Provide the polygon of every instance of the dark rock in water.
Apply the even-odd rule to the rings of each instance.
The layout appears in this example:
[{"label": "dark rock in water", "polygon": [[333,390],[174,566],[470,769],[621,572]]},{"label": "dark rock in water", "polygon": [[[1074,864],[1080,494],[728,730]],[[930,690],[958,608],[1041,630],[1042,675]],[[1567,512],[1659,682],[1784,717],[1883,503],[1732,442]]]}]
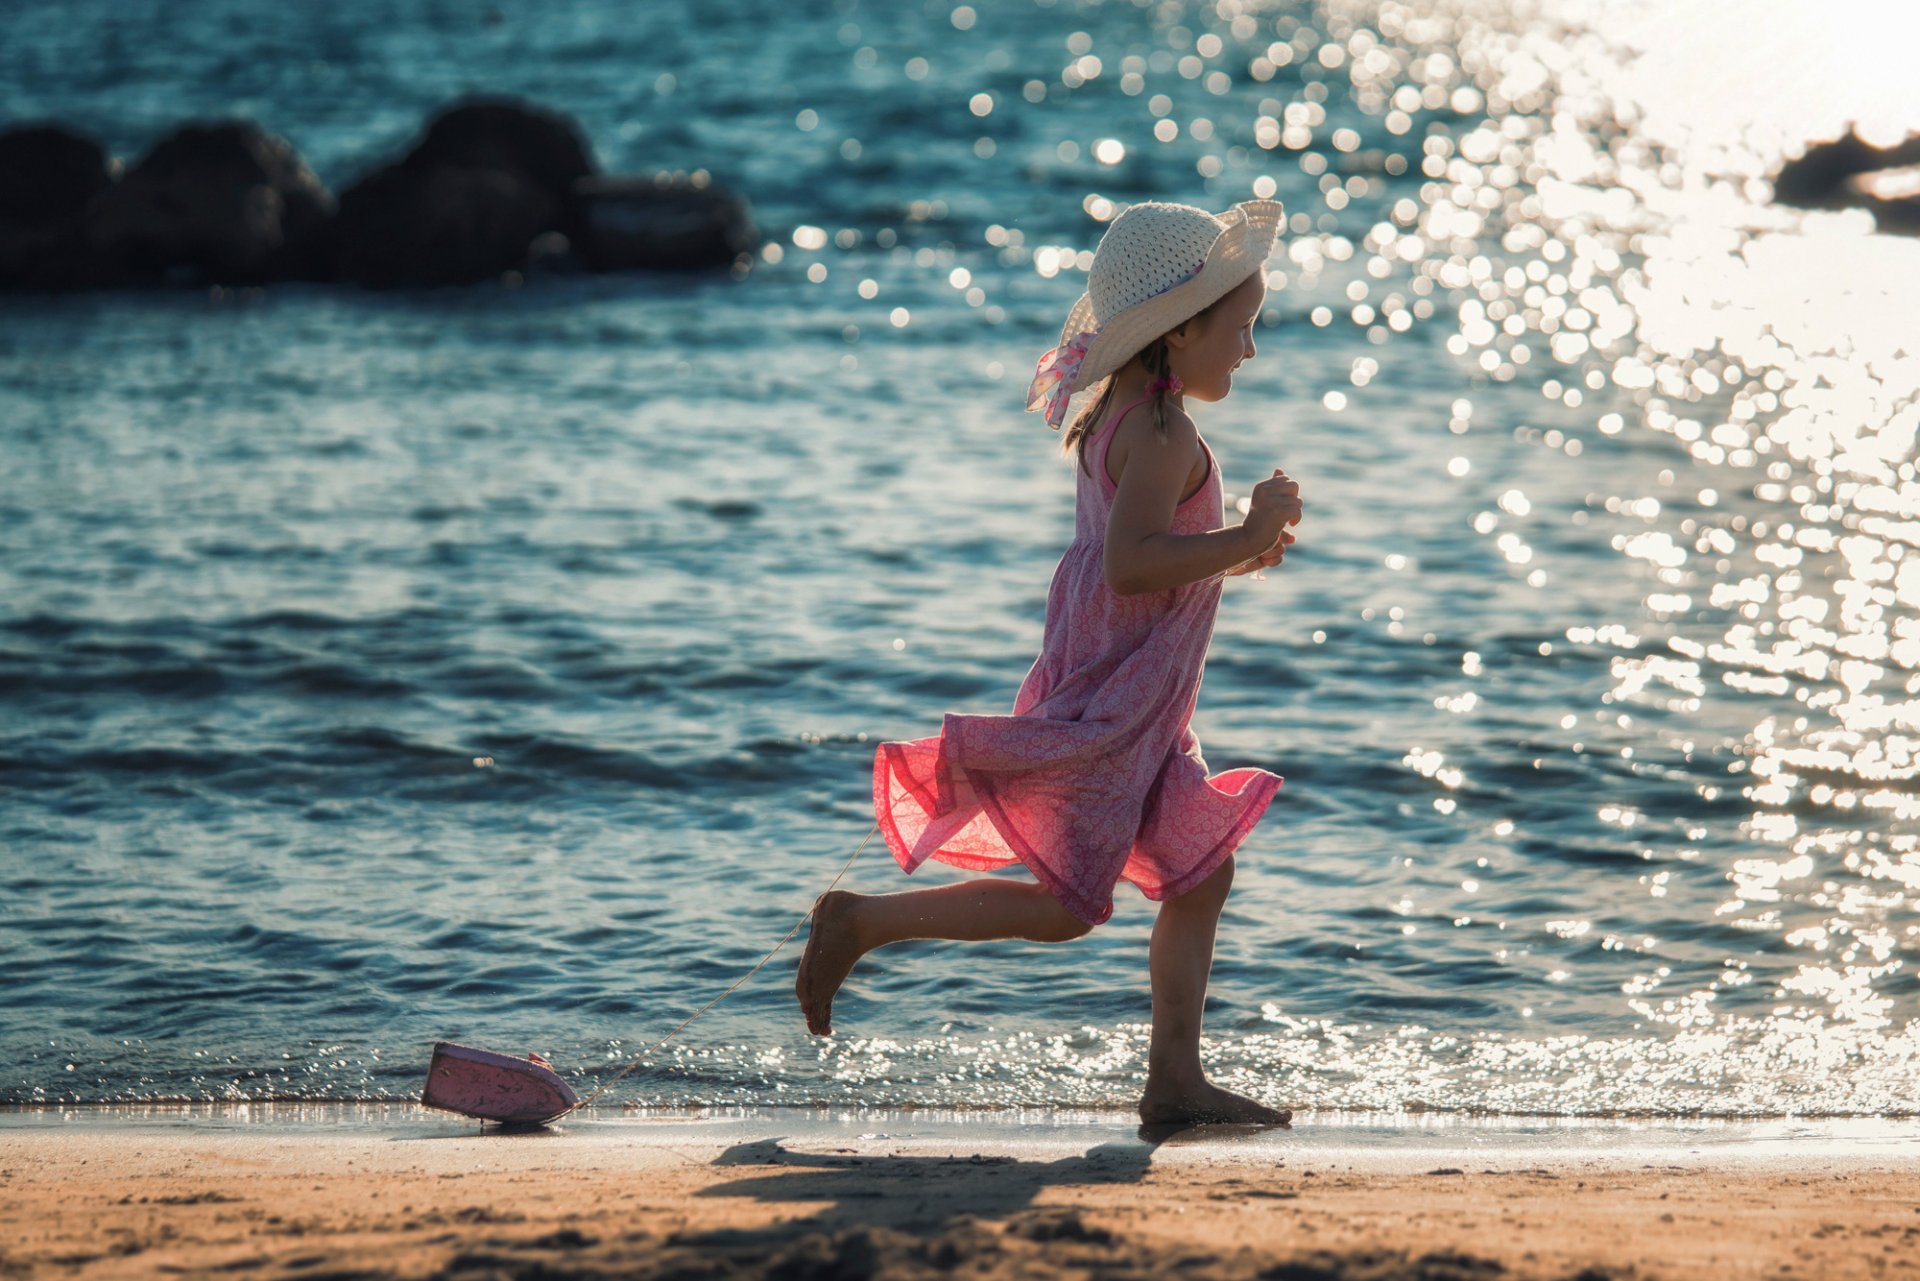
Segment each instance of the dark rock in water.
[{"label": "dark rock in water", "polygon": [[89,203],[112,185],[113,177],[104,149],[96,142],[54,123],[18,126],[0,133],[0,220],[23,225],[41,225],[80,217]]},{"label": "dark rock in water", "polygon": [[1893,199],[1867,198],[1865,204],[1875,217],[1877,229],[1883,232],[1910,235],[1920,235],[1920,197],[1909,196]]},{"label": "dark rock in water", "polygon": [[452,105],[430,121],[425,134],[402,163],[417,169],[441,166],[511,171],[524,175],[559,201],[575,181],[597,171],[580,128],[567,117],[519,100],[507,98],[471,98]]},{"label": "dark rock in water", "polygon": [[1890,148],[1872,147],[1851,131],[1839,140],[1814,144],[1802,155],[1787,162],[1773,179],[1775,198],[1781,202],[1806,207],[1842,206],[1852,202],[1854,195],[1848,183],[1853,176],[1881,169],[1920,164],[1920,134]]},{"label": "dark rock in water", "polygon": [[286,141],[245,120],[185,125],[155,146],[99,204],[88,231],[97,252],[133,279],[159,278],[228,284],[316,278],[321,267],[332,197]]},{"label": "dark rock in water", "polygon": [[405,163],[378,170],[342,194],[334,226],[332,266],[337,277],[372,287],[433,286],[477,283],[523,267],[534,238],[556,224],[559,203],[531,178],[516,171],[450,166],[415,168]]},{"label": "dark rock in water", "polygon": [[582,178],[573,184],[569,205],[567,233],[581,262],[594,272],[636,269],[675,270],[725,268],[757,249],[757,236],[746,203],[733,192],[711,183],[704,174],[658,176],[623,175]]},{"label": "dark rock in water", "polygon": [[428,286],[477,283],[526,267],[534,241],[562,231],[564,205],[573,183],[593,173],[594,166],[579,127],[563,116],[510,98],[478,98],[458,103],[431,119],[422,138],[401,161],[373,173],[343,193],[334,228],[332,265],[337,277],[373,287]]},{"label": "dark rock in water", "polygon": [[100,146],[56,125],[39,125],[0,132],[0,288],[67,289],[158,281],[226,285],[293,279],[340,279],[378,288],[478,283],[529,267],[595,270],[728,268],[758,248],[746,202],[704,174],[600,177],[580,128],[564,115],[518,100],[484,96],[456,102],[432,118],[408,154],[359,180],[335,201],[285,141],[244,120],[187,124],[159,143],[118,183]]},{"label": "dark rock in water", "polygon": [[51,290],[82,288],[107,282],[107,271],[86,240],[86,220],[96,202],[112,187],[113,175],[106,153],[97,142],[54,124],[33,124],[0,131],[0,288]]},{"label": "dark rock in water", "polygon": [[1872,212],[1881,231],[1920,232],[1920,200],[1912,196],[1889,197],[1879,194],[1871,177],[1888,170],[1920,166],[1920,133],[1888,149],[1870,146],[1851,131],[1841,139],[1812,145],[1804,154],[1786,162],[1772,180],[1776,201],[1804,208],[1863,208]]}]

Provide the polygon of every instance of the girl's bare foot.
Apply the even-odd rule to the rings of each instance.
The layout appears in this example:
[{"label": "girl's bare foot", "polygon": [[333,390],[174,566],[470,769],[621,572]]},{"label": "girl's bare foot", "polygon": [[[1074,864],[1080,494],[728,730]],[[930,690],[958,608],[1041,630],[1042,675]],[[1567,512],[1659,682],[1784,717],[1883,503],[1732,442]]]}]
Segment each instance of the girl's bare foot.
[{"label": "girl's bare foot", "polygon": [[1247,1097],[1202,1081],[1190,1086],[1161,1085],[1150,1080],[1138,1109],[1142,1122],[1148,1125],[1178,1124],[1183,1125],[1231,1123],[1280,1126],[1290,1124],[1291,1110],[1272,1108]]},{"label": "girl's bare foot", "polygon": [[846,891],[831,891],[819,897],[813,910],[808,940],[799,965],[796,983],[796,993],[811,1034],[826,1035],[831,1033],[831,1010],[833,998],[862,952],[853,936],[852,918],[855,901],[861,896]]}]

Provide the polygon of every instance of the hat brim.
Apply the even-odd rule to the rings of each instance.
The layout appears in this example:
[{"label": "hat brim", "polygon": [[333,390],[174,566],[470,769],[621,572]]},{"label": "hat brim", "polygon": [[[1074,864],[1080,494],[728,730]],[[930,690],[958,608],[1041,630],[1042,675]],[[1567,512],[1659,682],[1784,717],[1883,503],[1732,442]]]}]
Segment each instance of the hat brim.
[{"label": "hat brim", "polygon": [[1099,324],[1094,315],[1090,295],[1084,293],[1071,310],[1061,333],[1060,345],[1098,327],[1071,385],[1071,393],[1082,391],[1114,372],[1150,343],[1214,303],[1265,266],[1285,217],[1283,204],[1276,200],[1243,201],[1219,217],[1226,223],[1208,253],[1202,270],[1190,279]]}]

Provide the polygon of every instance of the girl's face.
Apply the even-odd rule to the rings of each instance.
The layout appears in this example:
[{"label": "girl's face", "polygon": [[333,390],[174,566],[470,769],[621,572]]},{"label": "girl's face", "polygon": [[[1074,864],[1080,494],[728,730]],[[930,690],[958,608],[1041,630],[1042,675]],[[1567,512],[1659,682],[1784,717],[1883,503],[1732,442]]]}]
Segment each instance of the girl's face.
[{"label": "girl's face", "polygon": [[1251,328],[1263,305],[1266,291],[1263,272],[1255,272],[1208,311],[1168,335],[1172,371],[1182,380],[1184,394],[1209,403],[1224,399],[1230,391],[1233,369],[1256,353]]}]

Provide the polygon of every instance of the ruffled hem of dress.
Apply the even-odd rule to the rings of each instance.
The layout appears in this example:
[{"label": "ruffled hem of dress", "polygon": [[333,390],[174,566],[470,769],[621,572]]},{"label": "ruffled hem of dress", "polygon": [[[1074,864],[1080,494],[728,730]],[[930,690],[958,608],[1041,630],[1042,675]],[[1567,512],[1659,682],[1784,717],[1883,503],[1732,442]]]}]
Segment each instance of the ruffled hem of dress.
[{"label": "ruffled hem of dress", "polygon": [[886,784],[896,778],[933,821],[953,811],[955,803],[950,781],[951,769],[943,736],[937,751],[935,774],[938,795],[930,795],[905,768],[905,754],[897,743],[881,743],[876,754],[874,797],[877,820],[884,840],[897,864],[909,876],[928,859],[970,871],[993,871],[1019,863],[1070,913],[1089,925],[1100,925],[1111,917],[1113,909],[1111,896],[1101,905],[1076,892],[1041,861],[998,802],[987,776],[970,770],[965,771],[985,814],[1014,857],[1001,859],[937,849],[918,861],[894,819]]},{"label": "ruffled hem of dress", "polygon": [[1237,774],[1250,775],[1239,790],[1227,793],[1237,797],[1246,795],[1250,789],[1255,789],[1240,817],[1194,869],[1173,882],[1163,883],[1156,894],[1133,882],[1149,900],[1158,902],[1180,897],[1202,883],[1235,851],[1261,819],[1284,780],[1281,776],[1254,767],[1240,770],[1230,770],[1209,779],[1209,783],[1230,779]]},{"label": "ruffled hem of dress", "polygon": [[893,857],[905,873],[911,875],[919,864],[914,862],[910,850],[893,817],[893,808],[887,788],[889,782],[896,777],[930,816],[936,813],[932,798],[919,786],[905,766],[905,754],[898,743],[882,742],[876,751],[873,791],[874,808],[881,833]]},{"label": "ruffled hem of dress", "polygon": [[[1110,920],[1114,907],[1111,892],[1100,902],[1079,893],[1040,859],[999,802],[990,774],[962,768],[983,811],[1014,858],[1003,859],[936,849],[917,862],[894,818],[886,786],[889,778],[897,778],[932,820],[953,812],[955,803],[944,735],[937,749],[935,772],[937,797],[920,786],[905,767],[905,754],[896,743],[882,743],[876,755],[874,795],[878,824],[896,862],[908,876],[929,859],[969,871],[993,871],[1019,862],[1070,914],[1092,927]],[[1223,836],[1194,868],[1173,882],[1164,882],[1153,892],[1121,871],[1116,880],[1132,884],[1150,901],[1160,902],[1184,895],[1211,875],[1244,841],[1263,816],[1285,779],[1268,771],[1247,767],[1215,775],[1207,781],[1226,795],[1245,800],[1244,808]]]}]

